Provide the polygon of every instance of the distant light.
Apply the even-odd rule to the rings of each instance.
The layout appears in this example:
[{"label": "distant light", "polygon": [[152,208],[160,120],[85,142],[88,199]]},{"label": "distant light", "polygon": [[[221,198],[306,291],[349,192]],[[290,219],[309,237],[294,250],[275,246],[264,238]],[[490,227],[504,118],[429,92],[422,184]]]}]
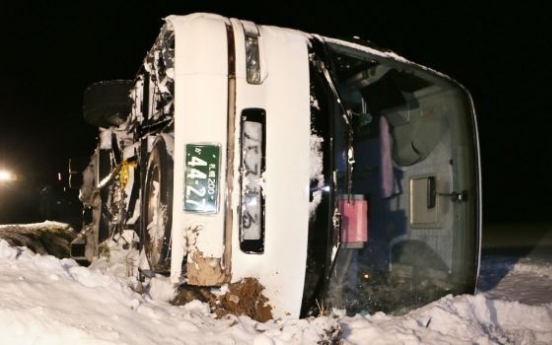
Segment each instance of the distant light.
[{"label": "distant light", "polygon": [[58,172],[58,182],[61,182],[62,180],[62,176],[61,172]]},{"label": "distant light", "polygon": [[10,172],[11,171],[4,170],[0,170],[0,182],[5,182],[14,181],[15,179],[15,175]]}]

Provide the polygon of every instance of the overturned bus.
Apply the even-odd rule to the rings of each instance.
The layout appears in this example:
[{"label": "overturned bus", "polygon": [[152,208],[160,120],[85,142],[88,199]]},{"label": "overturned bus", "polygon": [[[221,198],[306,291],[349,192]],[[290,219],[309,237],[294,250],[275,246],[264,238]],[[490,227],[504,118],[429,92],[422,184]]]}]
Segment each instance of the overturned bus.
[{"label": "overturned bus", "polygon": [[127,261],[130,274],[139,278],[165,275],[180,288],[219,289],[250,278],[261,285],[264,304],[272,317],[303,317],[336,307],[349,313],[381,311],[398,314],[449,294],[472,293],[476,285],[480,259],[481,221],[481,192],[477,126],[472,100],[467,90],[447,76],[356,39],[348,41],[204,13],[181,16],[169,16],[134,79],[101,82],[91,85],[84,94],[84,116],[88,122],[99,127],[98,146],[83,177],[80,195],[85,206],[84,228],[72,245],[72,257],[82,262],[91,262],[100,255],[102,243],[132,233],[125,246],[139,254]]}]

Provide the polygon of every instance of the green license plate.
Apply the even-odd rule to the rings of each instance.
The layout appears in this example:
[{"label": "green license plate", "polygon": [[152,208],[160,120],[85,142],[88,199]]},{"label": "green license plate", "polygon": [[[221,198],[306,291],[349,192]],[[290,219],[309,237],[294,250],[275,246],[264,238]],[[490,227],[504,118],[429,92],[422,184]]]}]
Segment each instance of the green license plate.
[{"label": "green license plate", "polygon": [[184,195],[184,211],[200,213],[218,213],[219,178],[220,152],[220,146],[216,145],[194,144],[186,144],[186,161]]}]

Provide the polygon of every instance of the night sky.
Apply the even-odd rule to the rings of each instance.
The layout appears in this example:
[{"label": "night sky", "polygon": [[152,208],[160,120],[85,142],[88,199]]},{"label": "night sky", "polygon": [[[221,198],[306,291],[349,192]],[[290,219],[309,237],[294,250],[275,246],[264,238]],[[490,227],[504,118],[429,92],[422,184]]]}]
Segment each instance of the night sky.
[{"label": "night sky", "polygon": [[31,180],[45,183],[59,171],[65,171],[69,157],[86,157],[93,151],[96,129],[82,119],[82,94],[87,85],[99,80],[132,79],[163,23],[162,18],[170,14],[186,14],[199,11],[212,12],[265,24],[289,27],[334,37],[360,36],[416,62],[433,68],[454,78],[470,90],[476,107],[481,141],[484,191],[484,213],[486,222],[505,222],[517,220],[551,220],[549,195],[552,191],[548,169],[552,146],[550,126],[552,91],[548,81],[552,76],[552,58],[548,52],[552,47],[549,14],[544,8],[517,2],[505,5],[503,1],[459,2],[435,1],[412,2],[384,1],[331,1],[289,2],[191,0],[111,1],[92,0],[50,1],[28,0],[12,1],[0,0],[0,166],[10,166]]}]

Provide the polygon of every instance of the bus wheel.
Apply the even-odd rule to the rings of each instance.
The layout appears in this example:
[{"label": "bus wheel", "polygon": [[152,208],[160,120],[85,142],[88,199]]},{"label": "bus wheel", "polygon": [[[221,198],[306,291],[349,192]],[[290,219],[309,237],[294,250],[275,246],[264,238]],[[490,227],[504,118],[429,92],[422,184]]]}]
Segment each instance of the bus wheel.
[{"label": "bus wheel", "polygon": [[142,240],[144,253],[147,259],[150,269],[156,273],[167,274],[170,272],[170,250],[172,215],[172,209],[173,163],[172,158],[168,155],[165,142],[162,140],[157,140],[154,145],[149,157],[146,171],[142,207]]}]

